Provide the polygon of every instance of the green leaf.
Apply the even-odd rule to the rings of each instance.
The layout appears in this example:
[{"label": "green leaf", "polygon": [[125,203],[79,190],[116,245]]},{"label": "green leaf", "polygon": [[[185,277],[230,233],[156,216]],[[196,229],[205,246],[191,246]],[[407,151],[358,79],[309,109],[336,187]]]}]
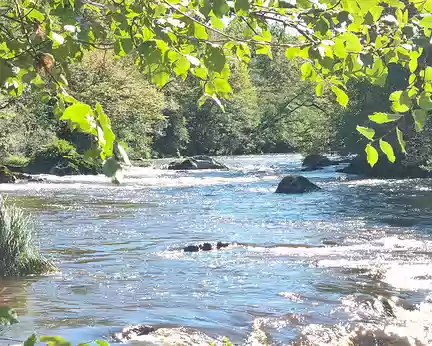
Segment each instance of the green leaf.
[{"label": "green leaf", "polygon": [[342,59],[345,59],[348,55],[348,53],[345,46],[344,41],[342,38],[339,37],[335,39],[335,44],[333,48],[334,50],[334,54],[338,57]]},{"label": "green leaf", "polygon": [[392,110],[396,112],[401,113],[407,112],[411,109],[410,108],[407,104],[405,104],[398,102],[393,102],[392,106]]},{"label": "green leaf", "polygon": [[146,26],[143,30],[144,37],[143,38],[144,41],[148,41],[154,38],[155,37],[154,33],[148,28]]},{"label": "green leaf", "polygon": [[418,98],[417,102],[421,109],[425,110],[427,111],[432,110],[432,102],[430,96],[424,92],[422,92]]},{"label": "green leaf", "polygon": [[223,21],[219,18],[215,16],[212,16],[211,19],[211,23],[213,27],[219,30],[224,30],[224,25]]},{"label": "green leaf", "polygon": [[199,24],[195,22],[194,25],[194,36],[199,39],[206,40],[208,39],[208,35],[205,27],[200,24]]},{"label": "green leaf", "polygon": [[396,128],[396,132],[398,141],[401,148],[402,153],[406,154],[406,143],[403,138],[403,134],[401,130],[397,127]]},{"label": "green leaf", "polygon": [[102,340],[98,340],[97,342],[96,340],[96,344],[98,344],[100,346],[110,346],[110,344],[106,341]]},{"label": "green leaf", "polygon": [[369,9],[369,11],[373,17],[373,19],[376,23],[379,20],[384,9],[382,6],[373,6],[373,7]]},{"label": "green leaf", "polygon": [[378,112],[377,112],[372,115],[369,116],[369,119],[374,122],[378,124],[382,124],[392,122],[399,120],[402,116],[401,114],[393,114]]},{"label": "green leaf", "polygon": [[218,47],[209,46],[205,60],[206,65],[213,71],[216,72],[221,73],[225,65],[226,59],[225,55],[222,48]]},{"label": "green leaf", "polygon": [[297,47],[291,47],[287,49],[285,54],[287,58],[291,60],[299,56],[301,49]]},{"label": "green leaf", "polygon": [[417,131],[422,131],[426,122],[428,115],[428,114],[425,110],[421,109],[417,109],[412,112],[412,115],[414,119]]},{"label": "green leaf", "polygon": [[236,12],[240,12],[242,11],[246,13],[246,15],[250,8],[249,0],[235,0],[235,8]]},{"label": "green leaf", "polygon": [[359,126],[356,127],[356,128],[359,133],[370,140],[374,140],[373,139],[375,135],[375,130],[371,128]]},{"label": "green leaf", "polygon": [[331,88],[333,92],[337,97],[337,101],[341,106],[346,107],[348,104],[349,99],[347,94],[341,89],[336,86],[332,86],[332,88]]},{"label": "green leaf", "polygon": [[64,339],[60,337],[56,336],[53,337],[49,336],[41,336],[40,338],[40,342],[46,343],[50,346],[72,346],[72,344]]},{"label": "green leaf", "polygon": [[375,41],[375,46],[376,50],[378,50],[383,47],[387,45],[389,41],[388,37],[384,36],[378,36]]},{"label": "green leaf", "polygon": [[160,4],[156,6],[155,11],[155,15],[156,17],[160,17],[160,16],[165,14],[167,10],[167,8],[162,4]]},{"label": "green leaf", "polygon": [[110,178],[115,182],[120,182],[120,181],[122,177],[122,168],[121,166],[116,160],[112,158],[108,158],[103,164],[102,168],[105,175]]},{"label": "green leaf", "polygon": [[412,104],[412,100],[410,96],[409,97],[409,92],[405,90],[401,95],[399,101],[402,104],[408,107],[409,108],[411,108]]},{"label": "green leaf", "polygon": [[430,16],[425,17],[420,21],[420,25],[423,26],[424,29],[427,30],[432,28],[432,16],[428,15]]},{"label": "green leaf", "polygon": [[89,161],[94,160],[99,158],[101,153],[101,150],[96,148],[92,148],[85,151],[83,156],[85,161],[86,160]]},{"label": "green leaf", "polygon": [[114,143],[116,137],[112,129],[110,120],[108,116],[104,112],[101,105],[97,102],[96,109],[96,113],[98,116],[98,121],[101,126],[103,132],[102,134],[103,138],[98,138],[99,142],[101,145],[106,156],[112,156]]},{"label": "green leaf", "polygon": [[123,51],[126,55],[131,52],[133,48],[133,44],[132,39],[128,38],[123,38],[120,40],[121,46]]},{"label": "green leaf", "polygon": [[77,103],[72,105],[67,108],[59,120],[66,120],[78,125],[81,130],[88,133],[92,132],[95,127],[93,116],[93,111],[91,107],[85,104],[81,103]]},{"label": "green leaf", "polygon": [[411,57],[411,59],[409,63],[409,68],[411,73],[413,73],[417,70],[418,66],[418,58],[416,57]]},{"label": "green leaf", "polygon": [[267,45],[258,45],[259,49],[256,50],[256,53],[259,55],[267,55],[271,60],[273,57],[271,50],[271,47]]},{"label": "green leaf", "polygon": [[190,68],[190,61],[184,56],[182,56],[176,61],[174,70],[178,77],[179,76],[183,76],[187,77],[188,72]]},{"label": "green leaf", "polygon": [[34,8],[31,8],[25,15],[26,17],[30,19],[34,19],[38,22],[40,23],[44,22],[45,18],[45,16],[40,12]]},{"label": "green leaf", "polygon": [[321,82],[317,84],[315,89],[316,93],[317,96],[320,97],[323,95],[324,86],[324,82]]},{"label": "green leaf", "polygon": [[399,101],[403,92],[404,91],[396,91],[392,93],[389,98],[390,101]]},{"label": "green leaf", "polygon": [[305,62],[307,63],[302,64],[301,69],[302,76],[302,80],[307,80],[312,74],[314,70],[312,64],[309,62]]},{"label": "green leaf", "polygon": [[28,338],[24,343],[23,346],[35,346],[37,342],[37,338],[35,334],[34,334]]},{"label": "green leaf", "polygon": [[367,160],[370,166],[373,167],[378,161],[378,153],[376,149],[370,143],[366,145],[365,151],[367,156]]},{"label": "green leaf", "polygon": [[207,80],[208,76],[208,71],[206,67],[197,67],[193,69],[192,72],[194,75],[203,80]]},{"label": "green leaf", "polygon": [[363,49],[362,45],[361,45],[359,37],[351,33],[347,33],[343,36],[345,40],[346,51],[353,53],[358,53],[362,51]]},{"label": "green leaf", "polygon": [[385,154],[390,162],[394,163],[396,159],[392,146],[386,141],[380,139],[379,143],[381,151]]},{"label": "green leaf", "polygon": [[426,82],[428,82],[432,81],[432,67],[427,66],[424,73],[425,73],[425,78]]},{"label": "green leaf", "polygon": [[231,93],[232,91],[232,89],[230,85],[227,80],[221,78],[217,78],[213,80],[213,84],[217,93]]},{"label": "green leaf", "polygon": [[164,71],[158,71],[152,75],[152,82],[159,86],[161,88],[162,88],[167,84],[170,79],[170,75],[168,72]]},{"label": "green leaf", "polygon": [[216,16],[217,16],[220,18],[224,15],[226,15],[230,8],[226,0],[214,0],[212,9]]},{"label": "green leaf", "polygon": [[130,161],[126,150],[123,144],[117,142],[117,149],[119,153],[119,154],[123,161],[126,165],[131,166],[131,162]]}]

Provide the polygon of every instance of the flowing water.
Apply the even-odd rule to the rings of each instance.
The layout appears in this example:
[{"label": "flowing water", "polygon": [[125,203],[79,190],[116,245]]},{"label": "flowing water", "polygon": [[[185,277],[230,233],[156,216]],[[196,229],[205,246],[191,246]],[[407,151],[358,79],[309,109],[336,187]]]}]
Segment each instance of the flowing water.
[{"label": "flowing water", "polygon": [[[65,337],[75,343],[103,339],[115,344],[128,342],[140,345],[208,345],[212,342],[219,344],[225,335],[237,345],[431,345],[432,338],[432,182],[428,180],[362,180],[335,173],[333,168],[303,174],[322,187],[322,191],[301,195],[282,195],[273,193],[282,175],[299,172],[301,157],[297,155],[274,155],[221,158],[232,170],[225,172],[216,171],[176,172],[152,168],[133,168],[128,171],[123,186],[114,186],[103,177],[48,177],[48,183],[0,185],[1,192],[34,215],[37,238],[44,253],[58,261],[62,272],[52,276],[0,281],[0,304],[16,307],[21,323],[0,329],[0,344],[15,344],[33,332]],[[226,249],[188,253],[181,251],[185,245],[219,241],[232,243]],[[153,326],[134,331],[131,326]]]}]

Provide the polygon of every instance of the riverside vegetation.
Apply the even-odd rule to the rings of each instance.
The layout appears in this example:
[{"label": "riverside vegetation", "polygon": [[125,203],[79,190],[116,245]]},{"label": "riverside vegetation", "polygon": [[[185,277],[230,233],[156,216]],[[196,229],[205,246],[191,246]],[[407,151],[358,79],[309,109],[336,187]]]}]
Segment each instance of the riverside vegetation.
[{"label": "riverside vegetation", "polygon": [[[429,65],[430,1],[410,0],[372,1],[360,6],[356,1],[321,0],[320,5],[302,1],[295,5],[276,1],[265,4],[260,1],[239,0],[232,3],[224,1],[128,1],[124,4],[106,0],[94,3],[86,1],[48,1],[40,4],[22,0],[1,2],[0,33],[3,42],[0,59],[2,87],[0,133],[0,156],[5,163],[30,160],[41,147],[55,146],[59,139],[72,143],[81,157],[78,161],[89,172],[87,160],[98,157],[106,166],[105,173],[113,177],[122,168],[111,159],[124,157],[126,147],[133,159],[179,155],[209,154],[214,155],[298,151],[305,153],[331,152],[366,154],[370,165],[376,165],[379,149],[391,162],[404,160],[404,154],[408,150],[410,162],[427,166],[430,149],[427,144],[429,136],[428,113],[431,109],[432,69]],[[81,173],[75,157],[60,165],[59,174]]]},{"label": "riverside vegetation", "polygon": [[[209,154],[234,154],[297,151],[305,153],[335,152],[365,156],[372,167],[377,165],[380,150],[385,160],[427,168],[431,151],[429,113],[432,109],[432,60],[430,39],[432,31],[432,0],[374,0],[360,3],[352,0],[324,0],[317,3],[302,0],[297,2],[250,0],[155,1],[145,0],[114,1],[58,0],[37,1],[21,0],[0,0],[0,157],[3,164],[15,171],[69,174],[102,172],[118,181],[121,160],[128,161],[126,150],[133,159],[178,155]],[[10,221],[2,227],[19,241],[4,243],[7,251],[14,249],[12,260],[16,261],[15,274],[27,273],[29,262],[40,272],[52,267],[33,251],[26,251],[31,238],[23,232],[27,229],[22,215],[3,209]]]}]

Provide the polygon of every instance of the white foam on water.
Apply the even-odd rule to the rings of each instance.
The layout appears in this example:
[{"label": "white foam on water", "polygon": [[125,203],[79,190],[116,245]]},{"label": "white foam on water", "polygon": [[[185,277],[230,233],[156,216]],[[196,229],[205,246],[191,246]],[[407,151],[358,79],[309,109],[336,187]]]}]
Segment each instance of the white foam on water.
[{"label": "white foam on water", "polygon": [[142,344],[144,341],[146,345],[165,346],[190,346],[188,345],[207,346],[211,345],[218,346],[222,346],[224,345],[223,341],[217,340],[214,339],[201,332],[191,329],[181,327],[179,328],[161,328],[146,335],[139,335],[132,333],[128,335],[128,340],[122,341],[132,344]]},{"label": "white foam on water", "polygon": [[[279,177],[275,175],[251,175],[235,176],[228,174],[225,176],[216,176],[209,174],[204,175],[198,171],[180,172],[150,168],[139,168],[133,167],[126,170],[121,186],[117,186],[111,183],[110,179],[102,175],[92,175],[70,176],[61,177],[50,175],[43,175],[37,176],[46,180],[45,182],[35,183],[1,184],[0,191],[8,192],[6,191],[28,190],[37,191],[57,189],[93,189],[104,188],[115,189],[119,188],[124,189],[133,189],[147,187],[151,188],[170,187],[183,187],[206,186],[233,184],[253,183],[263,181],[278,181]],[[205,173],[211,173],[209,170]]]},{"label": "white foam on water", "polygon": [[414,291],[421,290],[427,290],[432,291],[432,263],[414,263],[404,263],[400,264],[396,263],[392,263],[386,272],[383,281],[391,285],[396,288],[403,290],[410,290]]}]

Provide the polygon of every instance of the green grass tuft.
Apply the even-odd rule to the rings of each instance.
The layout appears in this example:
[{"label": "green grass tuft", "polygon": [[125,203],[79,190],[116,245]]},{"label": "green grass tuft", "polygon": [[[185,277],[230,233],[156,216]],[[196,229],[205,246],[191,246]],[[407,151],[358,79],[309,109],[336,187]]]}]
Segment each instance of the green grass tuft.
[{"label": "green grass tuft", "polygon": [[13,205],[6,205],[4,200],[0,195],[0,277],[36,275],[45,273],[54,272],[58,269],[53,262],[42,256],[33,242],[33,233],[30,227],[30,218],[24,214],[22,210]]}]

